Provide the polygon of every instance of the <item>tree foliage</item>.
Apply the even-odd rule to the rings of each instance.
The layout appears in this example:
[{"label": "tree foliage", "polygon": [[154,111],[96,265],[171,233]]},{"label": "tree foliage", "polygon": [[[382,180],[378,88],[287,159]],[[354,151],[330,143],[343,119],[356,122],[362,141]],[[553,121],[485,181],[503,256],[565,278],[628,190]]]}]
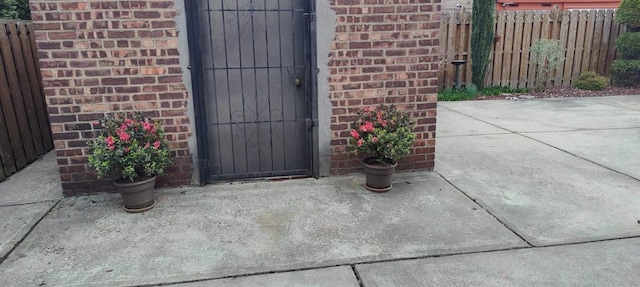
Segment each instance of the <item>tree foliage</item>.
[{"label": "tree foliage", "polygon": [[616,22],[627,25],[629,31],[640,31],[640,0],[623,0],[620,4],[615,16]]},{"label": "tree foliage", "polygon": [[494,19],[495,1],[473,1],[472,20],[471,48],[472,68],[472,83],[481,89],[484,87],[484,80],[489,64],[489,60],[494,38]]},{"label": "tree foliage", "polygon": [[0,0],[0,19],[15,19],[30,20],[30,16],[29,1],[27,0]]},{"label": "tree foliage", "polygon": [[614,84],[620,86],[635,86],[640,84],[640,59],[617,59],[612,63],[611,68],[611,73]]},{"label": "tree foliage", "polygon": [[616,47],[621,58],[626,59],[640,59],[640,32],[627,32],[620,34],[616,41]]},{"label": "tree foliage", "polygon": [[0,0],[0,19],[14,19],[18,18],[17,5],[16,0]]},{"label": "tree foliage", "polygon": [[614,84],[625,86],[634,86],[640,84],[640,48],[637,47],[640,43],[640,0],[623,0],[620,5],[615,17],[617,22],[625,25],[627,29],[625,33],[620,35],[616,44],[620,55],[619,59],[615,60],[612,64],[611,69],[611,73]]}]

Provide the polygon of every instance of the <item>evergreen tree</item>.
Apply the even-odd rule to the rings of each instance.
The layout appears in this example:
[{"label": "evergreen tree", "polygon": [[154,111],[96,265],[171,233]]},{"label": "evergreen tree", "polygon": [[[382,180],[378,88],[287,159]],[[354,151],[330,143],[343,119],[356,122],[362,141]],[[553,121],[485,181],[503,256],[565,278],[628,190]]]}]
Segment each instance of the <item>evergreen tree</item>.
[{"label": "evergreen tree", "polygon": [[628,31],[633,32],[640,32],[640,0],[623,0],[620,4],[615,16],[616,21],[627,26]]},{"label": "evergreen tree", "polygon": [[472,83],[480,88],[484,88],[484,80],[489,64],[489,59],[492,47],[494,36],[494,19],[495,1],[477,1],[473,1],[472,20],[471,50],[472,66]]},{"label": "evergreen tree", "polygon": [[611,72],[613,81],[616,85],[627,86],[635,86],[640,84],[640,47],[640,19],[640,0],[623,0],[619,6],[615,18],[618,23],[626,25],[627,31],[619,36],[616,43],[619,54],[619,58],[612,63]]},{"label": "evergreen tree", "polygon": [[0,19],[14,19],[31,20],[30,15],[29,0],[0,0]]},{"label": "evergreen tree", "polygon": [[24,20],[31,20],[31,16],[29,4],[29,0],[16,0],[17,6],[17,8],[18,18]]},{"label": "evergreen tree", "polygon": [[0,0],[0,19],[14,19],[18,18],[19,15],[17,11],[17,4],[15,0]]}]

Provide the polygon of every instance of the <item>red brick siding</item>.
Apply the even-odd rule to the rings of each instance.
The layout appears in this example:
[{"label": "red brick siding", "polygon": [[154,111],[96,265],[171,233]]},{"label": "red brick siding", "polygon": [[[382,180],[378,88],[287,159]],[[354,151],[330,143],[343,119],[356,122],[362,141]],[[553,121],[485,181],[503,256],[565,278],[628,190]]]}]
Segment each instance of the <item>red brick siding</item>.
[{"label": "red brick siding", "polygon": [[410,154],[400,161],[398,169],[423,169],[432,170],[434,165],[437,89],[437,81],[440,14],[440,0],[329,0],[337,16],[336,36],[331,45],[329,68],[330,99],[333,106],[331,121],[331,174],[343,174],[359,170],[361,165],[360,160],[349,154],[347,147],[349,136],[349,126],[356,111],[366,106],[374,106],[381,103],[394,104],[412,113],[417,123],[416,131],[417,139]]},{"label": "red brick siding", "polygon": [[174,152],[174,163],[159,180],[159,185],[167,184],[173,186],[191,184],[192,162],[187,141],[191,131],[187,114],[187,93],[182,77],[178,51],[178,33],[174,19],[177,14],[173,0],[110,1],[31,0],[32,16],[36,29],[40,61],[62,184],[65,195],[99,192],[112,189],[110,180],[96,180],[95,174],[87,165],[86,141],[93,138],[96,132],[90,124],[109,112],[140,111],[163,121],[165,130]]}]

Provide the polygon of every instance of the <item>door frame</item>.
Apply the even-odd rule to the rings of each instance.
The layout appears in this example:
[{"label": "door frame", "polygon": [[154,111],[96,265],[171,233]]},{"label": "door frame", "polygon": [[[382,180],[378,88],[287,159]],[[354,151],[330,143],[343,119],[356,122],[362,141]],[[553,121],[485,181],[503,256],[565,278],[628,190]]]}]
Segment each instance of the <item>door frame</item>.
[{"label": "door frame", "polygon": [[[184,0],[186,15],[189,55],[189,64],[187,68],[190,70],[194,111],[195,131],[197,146],[197,156],[195,170],[199,176],[198,184],[205,185],[210,181],[211,177],[209,142],[209,134],[207,126],[207,118],[206,95],[204,74],[203,56],[200,37],[201,33],[198,1]],[[316,10],[316,0],[308,1],[309,9],[305,34],[309,43],[308,47],[309,51],[305,51],[309,71],[305,73],[309,83],[306,96],[309,100],[308,115],[312,120],[311,131],[307,132],[308,140],[309,159],[308,176],[319,177],[319,147],[314,143],[318,142],[318,118],[317,53],[315,8]]]}]

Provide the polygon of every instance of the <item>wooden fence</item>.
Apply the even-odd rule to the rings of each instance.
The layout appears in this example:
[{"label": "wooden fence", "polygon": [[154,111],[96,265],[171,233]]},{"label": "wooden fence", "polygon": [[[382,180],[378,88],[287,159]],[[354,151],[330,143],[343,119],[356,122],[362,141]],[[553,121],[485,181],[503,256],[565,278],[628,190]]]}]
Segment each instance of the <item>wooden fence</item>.
[{"label": "wooden fence", "polygon": [[[616,58],[615,42],[619,33],[623,30],[622,26],[613,21],[614,10],[551,10],[547,11],[500,11],[495,13],[495,34],[494,45],[489,68],[486,75],[485,85],[496,85],[514,87],[535,87],[535,67],[529,62],[531,45],[538,39],[558,39],[565,56],[564,64],[551,74],[551,86],[570,86],[572,80],[585,71],[591,70],[603,75],[608,74],[611,63]],[[460,67],[460,80],[463,85],[471,82],[470,20],[472,12],[461,11],[457,12],[443,12],[440,36],[441,61],[438,75],[441,88],[454,86],[455,68],[451,63],[452,59],[465,59],[468,63]]]},{"label": "wooden fence", "polygon": [[24,167],[49,151],[53,149],[53,145],[44,96],[33,29],[33,25],[29,22],[23,21],[0,21],[0,181]]}]

